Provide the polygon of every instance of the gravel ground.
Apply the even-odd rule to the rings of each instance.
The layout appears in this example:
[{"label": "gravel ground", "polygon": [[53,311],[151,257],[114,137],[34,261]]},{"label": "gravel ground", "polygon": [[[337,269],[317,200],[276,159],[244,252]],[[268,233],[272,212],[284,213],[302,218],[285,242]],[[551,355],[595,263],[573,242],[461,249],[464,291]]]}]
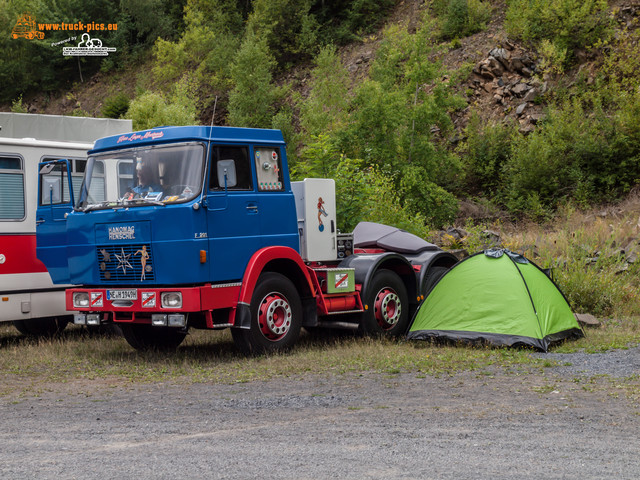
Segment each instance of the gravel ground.
[{"label": "gravel ground", "polygon": [[327,479],[331,478],[386,479],[465,479],[594,478],[637,479],[640,474],[638,379],[640,360],[640,348],[597,354],[546,354],[562,366],[528,371],[482,371],[436,377],[413,374],[384,375],[374,374],[286,378],[232,385],[207,384],[183,385],[157,383],[129,385],[81,382],[50,386],[32,395],[0,396],[1,430],[0,479],[114,478],[165,479],[173,478],[278,479]]},{"label": "gravel ground", "polygon": [[[607,375],[618,378],[622,378],[640,374],[640,346],[626,350],[615,350],[604,353],[591,354],[585,353],[560,354],[556,353],[538,354],[539,357],[546,358],[557,361],[563,366],[557,369],[558,372],[565,374],[600,375]],[[568,362],[571,365],[563,365]]]}]

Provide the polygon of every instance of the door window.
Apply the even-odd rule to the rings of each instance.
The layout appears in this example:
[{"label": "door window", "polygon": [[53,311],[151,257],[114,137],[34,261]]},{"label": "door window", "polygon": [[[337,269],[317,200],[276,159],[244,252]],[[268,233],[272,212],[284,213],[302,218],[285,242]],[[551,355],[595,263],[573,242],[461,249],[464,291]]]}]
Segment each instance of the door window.
[{"label": "door window", "polygon": [[246,191],[252,190],[252,177],[250,161],[247,147],[228,146],[214,146],[212,149],[212,168],[210,178],[210,190],[224,190],[226,185],[227,190]]},{"label": "door window", "polygon": [[23,165],[22,158],[18,157],[4,156],[0,156],[0,221],[21,220],[25,218],[24,176]]}]

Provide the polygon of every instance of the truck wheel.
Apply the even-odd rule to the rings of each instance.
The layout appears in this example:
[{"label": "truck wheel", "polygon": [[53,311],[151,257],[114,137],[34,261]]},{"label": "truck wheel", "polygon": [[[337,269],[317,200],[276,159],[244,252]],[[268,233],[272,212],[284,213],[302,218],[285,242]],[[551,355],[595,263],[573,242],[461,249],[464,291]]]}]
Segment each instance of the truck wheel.
[{"label": "truck wheel", "polygon": [[51,318],[46,318],[23,320],[16,320],[12,322],[17,330],[24,335],[40,337],[49,337],[62,332],[70,321],[67,317],[49,317]]},{"label": "truck wheel", "polygon": [[448,272],[449,268],[444,266],[433,266],[429,271],[425,279],[423,288],[421,293],[426,296],[440,279],[442,277]]},{"label": "truck wheel", "polygon": [[150,325],[130,324],[122,324],[120,327],[122,334],[131,347],[141,351],[150,350],[170,351],[174,350],[180,345],[186,336],[186,331],[182,329],[165,327],[155,327]]},{"label": "truck wheel", "polygon": [[360,329],[365,335],[374,336],[398,336],[404,334],[408,328],[409,318],[409,306],[408,297],[405,285],[397,274],[389,270],[381,269],[375,273],[365,295],[365,304],[369,308],[362,314]]},{"label": "truck wheel", "polygon": [[245,354],[260,354],[281,351],[290,348],[297,340],[300,334],[302,322],[302,304],[298,293],[293,283],[286,277],[278,273],[267,272],[260,276],[253,294],[250,306],[251,320],[250,329],[232,329],[233,340],[238,348]]}]

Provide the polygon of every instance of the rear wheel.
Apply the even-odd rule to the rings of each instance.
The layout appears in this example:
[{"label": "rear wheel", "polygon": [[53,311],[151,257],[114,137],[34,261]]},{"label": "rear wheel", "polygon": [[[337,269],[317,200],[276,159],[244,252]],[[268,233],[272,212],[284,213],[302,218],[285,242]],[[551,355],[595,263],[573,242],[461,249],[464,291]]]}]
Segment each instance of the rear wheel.
[{"label": "rear wheel", "polygon": [[448,272],[449,268],[444,266],[435,266],[431,267],[425,279],[422,294],[426,296],[432,289],[440,279]]},{"label": "rear wheel", "polygon": [[120,328],[125,339],[134,349],[143,351],[148,350],[157,350],[168,351],[175,350],[182,342],[186,336],[186,331],[182,329],[165,327],[155,327],[151,325],[129,324],[121,324]]},{"label": "rear wheel", "polygon": [[292,347],[299,337],[302,323],[302,304],[298,293],[293,283],[286,277],[278,273],[268,272],[260,276],[253,294],[250,306],[251,320],[249,329],[232,328],[232,337],[237,347],[245,354],[257,354],[281,351]]},{"label": "rear wheel", "polygon": [[400,277],[396,273],[382,268],[375,273],[367,289],[365,296],[365,304],[367,308],[362,316],[360,328],[365,335],[376,336],[398,336],[404,334],[408,328],[409,318],[409,304],[406,288]]},{"label": "rear wheel", "polygon": [[62,332],[66,327],[69,322],[69,318],[65,317],[51,317],[45,318],[23,320],[16,320],[12,322],[18,331],[24,335],[40,337],[49,337]]}]

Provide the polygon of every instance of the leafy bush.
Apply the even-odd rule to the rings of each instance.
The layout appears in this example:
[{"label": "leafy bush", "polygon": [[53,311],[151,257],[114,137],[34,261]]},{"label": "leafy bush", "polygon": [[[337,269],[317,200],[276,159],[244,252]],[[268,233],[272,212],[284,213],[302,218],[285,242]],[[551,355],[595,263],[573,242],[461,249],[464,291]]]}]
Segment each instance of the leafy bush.
[{"label": "leafy bush", "polygon": [[410,165],[403,169],[400,181],[400,190],[405,201],[405,208],[410,212],[414,212],[424,219],[424,223],[432,228],[441,228],[454,220],[458,211],[458,202],[454,195],[433,181],[431,176],[421,166]]},{"label": "leafy bush", "polygon": [[608,12],[607,0],[508,0],[505,24],[505,28],[510,35],[531,43],[537,43],[547,39],[545,48],[547,61],[558,71],[569,62],[574,49],[589,47],[599,41],[608,39],[612,33],[612,22]]},{"label": "leafy bush", "polygon": [[196,115],[195,103],[192,96],[188,91],[187,85],[183,81],[177,85],[173,94],[168,101],[162,94],[150,91],[144,93],[132,101],[125,117],[133,120],[133,129],[140,130],[161,126],[193,125],[197,124]]},{"label": "leafy bush", "polygon": [[517,131],[515,125],[502,123],[485,123],[477,113],[473,112],[465,130],[466,140],[458,149],[464,165],[465,175],[464,183],[466,191],[472,194],[481,194],[487,196],[492,196],[501,190],[504,181],[503,170],[511,154],[511,144]]},{"label": "leafy bush", "polygon": [[640,84],[640,57],[637,52],[640,46],[640,30],[626,30],[615,39],[602,41],[597,45],[608,53],[603,57],[603,64],[600,70],[602,77],[606,80],[606,84],[610,86],[615,86],[621,90],[629,92],[633,92]]},{"label": "leafy bush", "polygon": [[441,38],[447,40],[467,36],[484,30],[491,16],[492,10],[489,3],[478,0],[436,0],[434,3],[434,9],[441,19]]},{"label": "leafy bush", "polygon": [[[532,208],[538,211],[549,211],[562,201],[570,198],[583,206],[613,200],[628,192],[640,179],[640,129],[637,125],[640,121],[640,93],[601,91],[567,101],[549,111],[546,121],[539,129],[528,136],[518,138],[513,144],[513,153],[506,165],[503,197],[507,206],[514,212],[526,213]],[[602,103],[604,98],[609,98],[614,102],[606,110]]]},{"label": "leafy bush", "polygon": [[11,112],[16,113],[28,113],[27,109],[23,104],[22,94],[20,94],[18,98],[12,101]]},{"label": "leafy bush", "polygon": [[102,113],[103,117],[119,119],[117,118],[123,118],[129,109],[130,101],[129,97],[125,93],[121,92],[117,94],[109,97],[105,99],[102,109]]},{"label": "leafy bush", "polygon": [[342,156],[335,170],[333,177],[336,182],[336,196],[339,200],[337,208],[337,222],[342,231],[351,231],[361,221],[370,221],[393,226],[404,229],[425,239],[428,233],[426,219],[419,214],[414,213],[402,206],[396,190],[390,178],[375,167],[367,167],[364,162]]}]

